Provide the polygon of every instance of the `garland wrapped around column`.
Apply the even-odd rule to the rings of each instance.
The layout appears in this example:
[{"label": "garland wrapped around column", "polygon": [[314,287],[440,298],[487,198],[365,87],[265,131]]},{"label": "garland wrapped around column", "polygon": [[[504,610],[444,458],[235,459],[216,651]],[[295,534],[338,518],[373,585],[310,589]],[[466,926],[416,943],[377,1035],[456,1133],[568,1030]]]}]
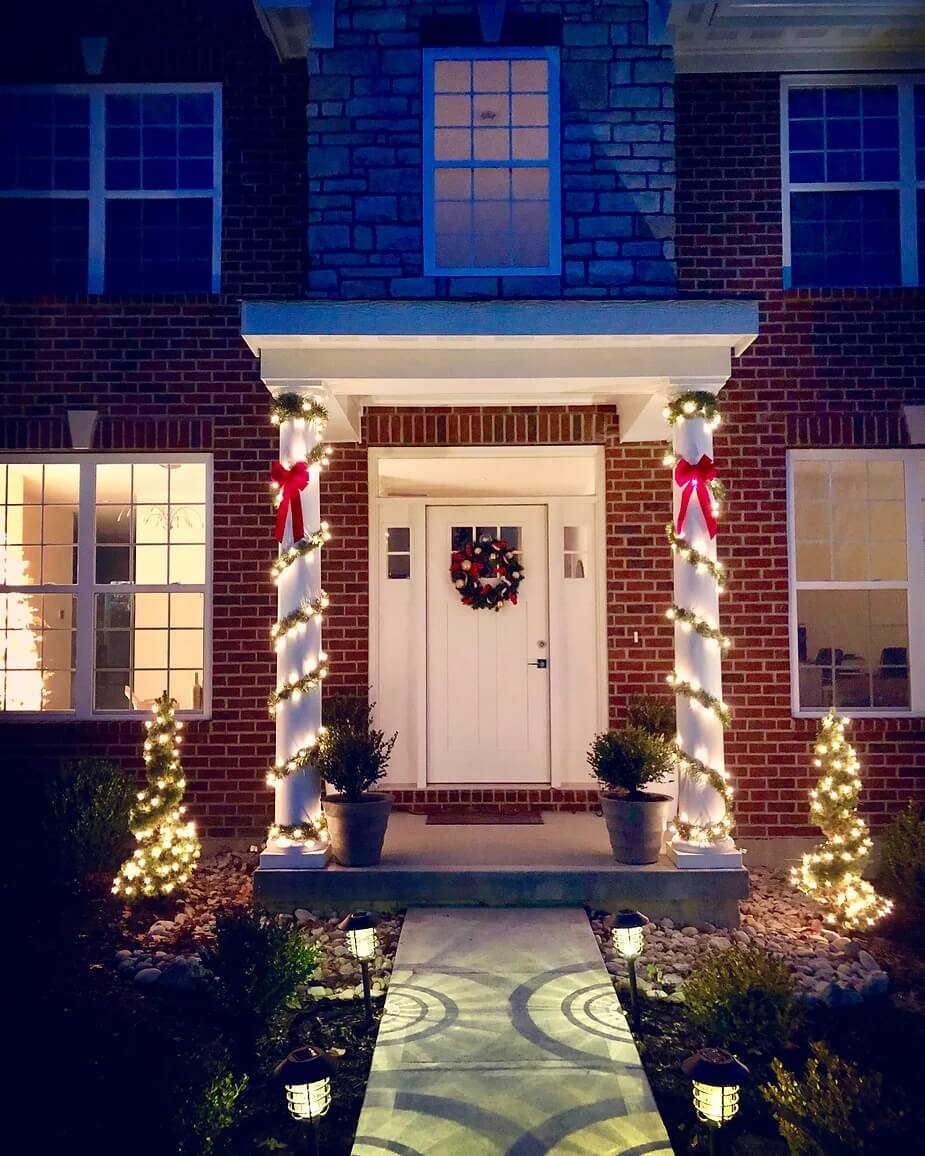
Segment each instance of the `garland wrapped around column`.
[{"label": "garland wrapped around column", "polygon": [[[700,588],[700,600],[714,603],[714,608],[705,613],[703,607],[697,609],[683,604],[676,568],[675,599],[665,613],[674,624],[677,637],[692,634],[701,666],[714,672],[710,681],[719,686],[719,663],[722,655],[731,647],[731,641],[710,618],[715,612],[715,598],[725,590],[727,572],[721,563],[691,543],[686,528],[696,505],[709,542],[716,537],[723,487],[716,477],[716,466],[710,454],[702,451],[696,461],[689,461],[680,453],[670,449],[663,460],[679,489],[678,517],[665,527],[673,555],[701,578],[711,581],[715,594],[708,599]],[[697,847],[733,846],[729,837],[732,827],[732,789],[726,769],[712,765],[704,742],[697,746],[689,740],[679,718],[678,735],[673,746],[680,770],[689,782],[699,782],[713,788],[722,800],[723,816],[707,822],[684,816],[681,784],[678,815],[669,825],[669,832],[675,839]],[[673,399],[663,412],[672,428],[689,421],[703,422],[701,438],[712,452],[712,432],[720,423],[720,412],[714,394],[690,390]],[[711,716],[722,729],[730,726],[731,713],[725,702],[687,671],[673,670],[666,679],[676,694],[688,702],[691,711]],[[712,743],[722,755],[721,737]],[[696,719],[689,726],[697,729]]]},{"label": "garland wrapped around column", "polygon": [[[326,852],[325,822],[320,802],[320,782],[312,762],[321,728],[320,692],[327,670],[327,656],[321,647],[321,625],[330,600],[320,586],[319,551],[330,538],[326,522],[306,528],[304,519],[315,516],[318,500],[318,478],[311,473],[327,466],[333,449],[322,441],[328,418],[327,410],[316,399],[294,394],[281,394],[272,400],[270,420],[280,431],[280,459],[270,468],[276,513],[275,536],[280,548],[270,574],[278,590],[278,618],[269,632],[277,657],[277,684],[267,701],[269,715],[276,720],[276,760],[267,773],[267,782],[276,792],[274,821],[268,832],[268,853]],[[307,512],[303,507],[303,495],[306,491]]]}]

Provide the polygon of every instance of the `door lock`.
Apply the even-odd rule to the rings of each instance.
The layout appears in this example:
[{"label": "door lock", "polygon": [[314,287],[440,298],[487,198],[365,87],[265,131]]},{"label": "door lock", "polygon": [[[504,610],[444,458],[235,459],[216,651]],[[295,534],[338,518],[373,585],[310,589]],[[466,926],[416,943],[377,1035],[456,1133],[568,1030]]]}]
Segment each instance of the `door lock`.
[{"label": "door lock", "polygon": [[541,669],[546,669],[548,665],[548,659],[539,659],[535,661],[527,664]]}]

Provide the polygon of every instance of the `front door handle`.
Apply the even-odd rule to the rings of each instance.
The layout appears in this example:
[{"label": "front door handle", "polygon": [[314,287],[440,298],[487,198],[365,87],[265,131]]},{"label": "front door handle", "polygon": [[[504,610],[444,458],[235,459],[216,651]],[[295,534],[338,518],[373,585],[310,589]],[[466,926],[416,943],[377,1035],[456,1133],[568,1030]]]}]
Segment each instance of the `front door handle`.
[{"label": "front door handle", "polygon": [[540,659],[533,662],[529,662],[528,665],[536,667],[540,669],[546,669],[548,665],[548,659]]}]

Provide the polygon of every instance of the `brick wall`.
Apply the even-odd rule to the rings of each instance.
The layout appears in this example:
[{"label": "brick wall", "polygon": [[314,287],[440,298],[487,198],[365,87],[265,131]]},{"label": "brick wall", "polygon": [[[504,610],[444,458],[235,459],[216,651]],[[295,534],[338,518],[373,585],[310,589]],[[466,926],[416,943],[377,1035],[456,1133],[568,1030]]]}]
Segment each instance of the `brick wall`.
[{"label": "brick wall", "polygon": [[[735,647],[724,664],[724,695],[735,708],[735,724],[728,737],[728,763],[737,782],[739,832],[749,836],[806,834],[806,794],[814,781],[807,754],[815,723],[791,718],[788,637],[787,541],[785,501],[786,448],[881,447],[905,442],[899,406],[925,398],[925,290],[853,291],[781,290],[779,82],[775,75],[678,77],[677,243],[680,291],[759,296],[761,336],[737,364],[734,377],[723,391],[724,422],[716,442],[718,463],[730,490],[720,547],[732,567],[732,578],[721,608]],[[925,720],[860,720],[854,728],[865,780],[862,809],[876,827],[908,797],[925,797]]]},{"label": "brick wall", "polygon": [[414,0],[338,0],[334,48],[309,52],[309,296],[354,298],[671,296],[674,292],[673,239],[674,144],[673,67],[669,48],[648,45],[646,0],[570,0],[554,5],[535,0],[510,5],[503,35],[506,44],[561,46],[563,275],[554,277],[424,277],[422,242],[422,45],[482,45],[475,4]]}]

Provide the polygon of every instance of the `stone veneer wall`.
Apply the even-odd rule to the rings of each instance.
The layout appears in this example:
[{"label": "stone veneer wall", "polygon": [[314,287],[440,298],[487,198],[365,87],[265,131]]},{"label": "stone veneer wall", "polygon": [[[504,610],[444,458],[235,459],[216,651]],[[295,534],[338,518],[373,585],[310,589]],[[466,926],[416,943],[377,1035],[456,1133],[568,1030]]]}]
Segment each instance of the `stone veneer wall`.
[{"label": "stone veneer wall", "polygon": [[334,47],[309,53],[308,154],[309,188],[309,296],[326,298],[663,297],[674,295],[674,71],[669,47],[648,44],[647,0],[570,0],[552,5],[541,0],[510,1],[502,42],[522,46],[559,45],[561,53],[562,276],[431,277],[423,275],[422,188],[422,47],[429,45],[481,46],[476,3],[434,3],[423,0],[338,0]]}]

